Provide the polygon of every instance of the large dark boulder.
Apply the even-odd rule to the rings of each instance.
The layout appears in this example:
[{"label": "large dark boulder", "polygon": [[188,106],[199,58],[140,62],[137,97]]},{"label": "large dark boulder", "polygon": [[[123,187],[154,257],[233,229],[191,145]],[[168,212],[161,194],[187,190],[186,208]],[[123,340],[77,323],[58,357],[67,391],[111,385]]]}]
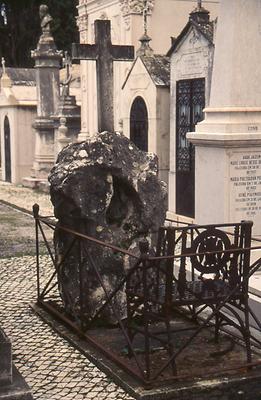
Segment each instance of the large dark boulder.
[{"label": "large dark boulder", "polygon": [[[138,241],[146,237],[153,246],[158,228],[164,223],[166,210],[166,185],[157,179],[157,156],[140,151],[127,137],[117,133],[104,132],[95,136],[88,142],[76,143],[68,146],[60,152],[57,161],[49,176],[51,197],[54,207],[55,215],[59,221],[55,234],[56,257],[60,259],[65,253],[73,238],[71,233],[62,231],[59,226],[65,226],[87,235],[137,253]],[[79,317],[81,303],[83,313],[87,319],[95,313],[105,299],[105,295],[92,264],[86,253],[86,249],[96,265],[102,277],[106,289],[110,293],[116,286],[133,260],[120,253],[84,240],[83,264],[82,273],[82,296],[80,300],[79,269],[79,247],[77,243],[66,257],[66,260],[58,275],[60,292],[67,312]],[[125,315],[125,304],[124,289],[117,296],[118,310],[121,316]],[[107,308],[101,317],[112,320],[112,312]]]}]

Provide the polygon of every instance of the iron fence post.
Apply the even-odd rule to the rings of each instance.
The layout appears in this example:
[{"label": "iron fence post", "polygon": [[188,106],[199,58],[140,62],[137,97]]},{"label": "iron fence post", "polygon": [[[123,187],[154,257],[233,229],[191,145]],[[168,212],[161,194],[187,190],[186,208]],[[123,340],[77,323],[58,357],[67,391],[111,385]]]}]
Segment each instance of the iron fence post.
[{"label": "iron fence post", "polygon": [[38,228],[39,220],[38,222],[39,214],[39,205],[35,203],[33,206],[33,214],[35,221],[35,226],[36,244],[36,259],[37,277],[37,300],[39,300],[40,296],[40,274],[39,255],[39,235]]}]

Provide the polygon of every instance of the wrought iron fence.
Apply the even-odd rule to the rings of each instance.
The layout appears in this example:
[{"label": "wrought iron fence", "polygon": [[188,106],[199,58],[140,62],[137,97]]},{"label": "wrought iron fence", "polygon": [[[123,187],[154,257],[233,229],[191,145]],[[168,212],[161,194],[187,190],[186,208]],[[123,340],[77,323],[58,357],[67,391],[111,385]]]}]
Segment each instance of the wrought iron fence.
[{"label": "wrought iron fence", "polygon": [[[222,373],[229,370],[245,367],[250,368],[261,364],[261,360],[257,358],[252,359],[252,347],[261,349],[261,340],[249,330],[249,315],[255,322],[261,333],[261,323],[248,303],[248,282],[250,277],[261,268],[261,258],[250,265],[250,250],[261,249],[260,246],[251,247],[251,228],[249,223],[204,226],[190,225],[186,227],[169,227],[161,228],[156,251],[153,253],[145,239],[141,241],[139,255],[58,224],[53,217],[44,217],[39,215],[39,206],[35,203],[33,210],[35,220],[36,240],[37,292],[37,304],[61,320],[89,343],[124,370],[143,383],[146,388],[177,379],[185,378],[192,375],[177,369],[177,361],[180,356],[206,328],[213,329],[217,340],[220,329],[238,341],[239,337],[234,331],[234,327],[241,333],[246,350],[247,358],[245,362],[222,369]],[[105,247],[130,259],[132,267],[126,270],[123,277],[112,291],[108,291],[98,261],[94,259],[88,247],[90,243],[96,246]],[[62,272],[65,261],[75,247],[78,252],[78,261],[79,303],[77,309],[66,310],[59,292],[59,277]],[[88,260],[103,292],[105,300],[92,316],[87,318],[83,303],[84,298],[83,271],[85,260]],[[53,243],[48,242],[45,229],[58,230],[69,233],[71,239],[61,258],[57,256]],[[116,346],[112,343],[114,339],[105,340],[106,333],[111,337],[115,333],[103,327],[104,333],[103,337],[97,333],[99,317],[109,306],[115,318],[117,331]],[[195,265],[204,261],[206,266],[212,267],[215,284],[220,285],[222,280],[226,283],[220,291],[210,282],[204,281],[204,271],[197,275]],[[226,227],[223,234],[216,239],[216,243],[206,245],[205,239],[198,240],[196,248],[191,245],[200,234],[210,228],[212,236]],[[51,264],[47,274],[42,265],[39,249],[40,236],[45,243]],[[123,290],[126,294],[126,307],[127,315],[123,318],[117,308],[117,294]],[[183,326],[178,330],[174,323],[185,317],[191,318],[188,326]],[[185,340],[177,347],[173,337],[179,331]],[[235,260],[238,266],[237,275],[232,271]],[[224,259],[232,265],[230,273]],[[229,239],[229,245],[220,247],[221,242],[226,244]],[[195,288],[200,281],[200,289]],[[228,278],[231,271],[235,274]],[[188,285],[188,281],[197,283]],[[192,332],[188,337],[186,332]]]}]

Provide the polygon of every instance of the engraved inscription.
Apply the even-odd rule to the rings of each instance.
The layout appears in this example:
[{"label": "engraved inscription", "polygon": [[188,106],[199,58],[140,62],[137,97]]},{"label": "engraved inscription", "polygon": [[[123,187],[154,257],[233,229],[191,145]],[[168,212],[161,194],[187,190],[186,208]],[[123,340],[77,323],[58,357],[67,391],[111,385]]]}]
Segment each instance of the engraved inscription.
[{"label": "engraved inscription", "polygon": [[253,219],[257,214],[260,215],[261,209],[261,152],[252,152],[250,153],[234,153],[231,158],[230,163],[230,182],[232,186],[232,192],[231,203],[230,205],[232,214],[234,214],[236,218],[241,219],[247,218],[248,219]]},{"label": "engraved inscription", "polygon": [[201,74],[203,70],[204,66],[204,62],[203,64],[202,61],[201,52],[194,52],[196,53],[184,54],[182,55],[181,60],[181,65],[179,65],[179,69],[181,70],[181,75],[185,77],[186,76],[193,74]]},{"label": "engraved inscription", "polygon": [[248,131],[258,131],[258,126],[248,126]]}]

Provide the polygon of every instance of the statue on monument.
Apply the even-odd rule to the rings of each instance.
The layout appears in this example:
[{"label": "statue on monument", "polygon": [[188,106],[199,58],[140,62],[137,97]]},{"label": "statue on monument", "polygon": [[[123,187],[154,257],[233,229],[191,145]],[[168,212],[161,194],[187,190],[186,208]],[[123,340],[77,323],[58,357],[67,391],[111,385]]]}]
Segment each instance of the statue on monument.
[{"label": "statue on monument", "polygon": [[42,34],[44,36],[50,36],[51,32],[51,28],[50,26],[53,19],[50,15],[49,13],[48,6],[44,4],[42,4],[41,6],[40,4],[39,13],[41,22]]}]

